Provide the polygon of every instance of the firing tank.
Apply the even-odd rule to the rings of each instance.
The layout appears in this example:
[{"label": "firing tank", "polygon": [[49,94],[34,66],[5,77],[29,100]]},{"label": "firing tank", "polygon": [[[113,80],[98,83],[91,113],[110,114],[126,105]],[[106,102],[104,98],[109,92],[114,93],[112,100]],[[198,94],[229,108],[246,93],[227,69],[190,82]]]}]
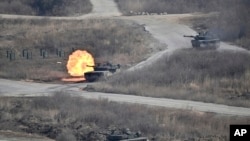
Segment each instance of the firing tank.
[{"label": "firing tank", "polygon": [[89,82],[92,82],[97,81],[101,79],[108,79],[106,78],[112,75],[120,69],[120,65],[119,64],[115,65],[112,64],[108,62],[108,63],[101,64],[99,63],[94,66],[90,66],[88,67],[93,67],[94,69],[94,71],[84,73],[84,75],[85,79]]},{"label": "firing tank", "polygon": [[216,37],[216,35],[210,32],[202,32],[195,36],[191,35],[184,35],[184,37],[189,37],[194,39],[192,40],[191,41],[192,47],[194,48],[215,49],[219,48],[220,44],[220,39]]}]

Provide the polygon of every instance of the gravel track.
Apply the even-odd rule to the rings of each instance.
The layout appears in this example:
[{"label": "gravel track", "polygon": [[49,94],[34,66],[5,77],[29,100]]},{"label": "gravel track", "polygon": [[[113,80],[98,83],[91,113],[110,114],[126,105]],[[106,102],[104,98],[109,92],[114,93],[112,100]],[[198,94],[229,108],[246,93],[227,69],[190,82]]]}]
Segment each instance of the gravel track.
[{"label": "gravel track", "polygon": [[119,94],[110,93],[92,92],[83,91],[82,88],[86,87],[88,83],[64,84],[51,84],[37,83],[21,81],[17,81],[2,79],[0,79],[0,89],[1,87],[0,96],[23,97],[49,96],[50,96],[54,93],[59,92],[63,92],[68,93],[74,96],[79,96],[90,99],[107,99],[113,101],[124,103],[142,104],[142,105],[162,107],[171,108],[191,110],[205,112],[209,112],[221,114],[226,115],[249,116],[250,116],[250,108],[246,108],[230,106],[208,103],[199,102],[186,100],[178,100],[163,98],[157,98],[138,96]]}]

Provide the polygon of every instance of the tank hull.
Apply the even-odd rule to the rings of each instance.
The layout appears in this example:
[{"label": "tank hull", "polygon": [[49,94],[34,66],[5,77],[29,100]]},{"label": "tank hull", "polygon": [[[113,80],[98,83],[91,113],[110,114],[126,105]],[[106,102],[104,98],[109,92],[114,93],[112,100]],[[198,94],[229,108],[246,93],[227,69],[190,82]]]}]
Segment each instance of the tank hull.
[{"label": "tank hull", "polygon": [[202,32],[204,33],[199,33],[199,34],[195,36],[191,35],[184,35],[184,37],[194,38],[191,41],[192,47],[194,48],[209,49],[215,49],[219,48],[220,44],[220,39],[214,34],[210,32]]},{"label": "tank hull", "polygon": [[85,79],[89,82],[94,82],[99,80],[103,80],[108,79],[106,78],[112,75],[112,73],[108,71],[92,71],[94,72],[90,72],[84,73],[84,75]]},{"label": "tank hull", "polygon": [[94,67],[94,71],[90,72],[88,72],[84,73],[84,75],[85,79],[89,82],[93,82],[101,80],[105,80],[110,76],[116,72],[119,71],[120,66],[119,64],[117,65],[113,65],[108,63],[106,64],[99,65],[97,66],[92,66]]},{"label": "tank hull", "polygon": [[216,49],[220,47],[220,40],[214,39],[216,40],[191,40],[192,46],[194,48],[210,49]]}]

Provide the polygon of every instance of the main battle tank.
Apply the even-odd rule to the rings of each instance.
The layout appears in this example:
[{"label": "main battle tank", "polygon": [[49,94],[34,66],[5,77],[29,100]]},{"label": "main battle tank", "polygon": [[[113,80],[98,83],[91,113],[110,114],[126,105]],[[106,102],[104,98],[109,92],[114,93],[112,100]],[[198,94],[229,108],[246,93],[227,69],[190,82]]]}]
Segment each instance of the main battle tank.
[{"label": "main battle tank", "polygon": [[136,132],[131,132],[130,129],[127,128],[123,130],[114,130],[110,132],[112,133],[107,136],[107,141],[149,141],[147,137],[143,137],[142,138],[141,133],[140,131]]},{"label": "main battle tank", "polygon": [[97,81],[101,79],[105,79],[110,76],[116,72],[120,69],[120,65],[119,64],[115,65],[110,64],[112,63],[108,63],[102,64],[99,63],[94,66],[90,66],[88,67],[93,67],[94,69],[94,71],[84,73],[84,75],[85,79],[89,82],[92,82]]},{"label": "main battle tank", "polygon": [[219,48],[220,44],[220,39],[216,37],[216,35],[210,32],[202,32],[204,33],[199,33],[199,34],[195,36],[191,35],[184,35],[184,37],[189,37],[194,39],[192,41],[191,39],[192,47],[197,48],[207,48],[211,49],[209,48],[214,49]]}]

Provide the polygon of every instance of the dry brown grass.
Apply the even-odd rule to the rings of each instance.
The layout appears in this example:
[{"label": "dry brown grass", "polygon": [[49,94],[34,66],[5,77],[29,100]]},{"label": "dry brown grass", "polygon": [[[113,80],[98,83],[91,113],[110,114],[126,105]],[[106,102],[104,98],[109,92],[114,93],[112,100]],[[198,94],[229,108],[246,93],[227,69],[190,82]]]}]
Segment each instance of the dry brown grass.
[{"label": "dry brown grass", "polygon": [[[249,75],[250,67],[249,63],[250,59],[250,55],[246,53],[224,52],[191,50],[182,50],[176,52],[169,57],[164,57],[154,64],[143,69],[131,72],[124,72],[118,75],[114,75],[107,83],[101,83],[94,86],[95,90],[100,91],[109,92],[130,94],[147,96],[158,97],[193,100],[239,106],[244,106],[249,107],[250,80]],[[231,59],[233,55],[235,59]]]},{"label": "dry brown grass", "polygon": [[90,1],[88,0],[70,0],[72,1],[64,0],[51,0],[47,1],[33,0],[21,0],[23,1],[17,0],[1,0],[0,5],[0,13],[3,14],[9,14],[28,15],[32,15],[51,16],[65,16],[72,15],[89,13],[92,9],[92,5]]},{"label": "dry brown grass", "polygon": [[134,11],[134,13],[142,12],[157,13],[161,13],[166,12],[170,14],[175,13],[173,14],[200,12],[215,12],[220,13],[216,16],[211,18],[205,17],[198,18],[193,20],[192,24],[194,28],[198,31],[203,30],[210,30],[214,32],[224,41],[228,41],[236,43],[241,46],[249,50],[250,48],[250,19],[248,15],[250,11],[249,8],[250,4],[249,0],[229,0],[226,2],[219,0],[169,0],[116,0],[122,12],[127,15],[130,14],[130,11]]},{"label": "dry brown grass", "polygon": [[[240,15],[246,15],[247,11],[240,12],[236,13],[231,12],[236,10],[231,10],[230,12],[228,11],[223,12],[218,15],[211,16],[207,17],[197,17],[181,20],[185,23],[189,25],[195,30],[198,32],[206,30],[211,30],[209,31],[213,32],[218,35],[218,36],[221,40],[235,44],[244,48],[248,50],[250,50],[250,32],[248,27],[250,26],[250,19],[247,18],[245,19],[238,17]],[[225,14],[230,14],[231,15],[227,15]],[[230,22],[233,21],[235,22]]]},{"label": "dry brown grass", "polygon": [[[227,141],[229,138],[229,124],[246,124],[250,122],[249,117],[232,117],[220,115],[216,115],[209,113],[204,113],[192,111],[173,110],[158,108],[152,108],[139,105],[134,105],[120,104],[104,100],[87,100],[76,97],[72,97],[67,94],[58,92],[58,93],[51,97],[25,98],[0,98],[0,125],[3,130],[10,130],[35,133],[53,138],[60,139],[68,138],[80,140],[82,139],[90,141],[95,139],[88,138],[89,133],[93,132],[97,135],[104,132],[110,128],[129,128],[133,131],[141,131],[143,135],[148,137],[152,140],[162,141],[171,140],[204,140],[209,139],[212,141]],[[46,132],[48,126],[50,130]]]},{"label": "dry brown grass", "polygon": [[[152,38],[152,36],[144,30],[143,26],[134,23],[128,22],[125,23],[119,20],[107,20],[103,19],[101,20],[95,19],[80,21],[50,21],[49,19],[35,20],[23,20],[19,19],[15,20],[0,19],[0,28],[1,30],[0,34],[1,38],[0,53],[1,58],[0,63],[1,68],[0,73],[0,77],[4,78],[25,79],[39,79],[47,81],[55,80],[63,76],[67,76],[65,67],[68,55],[72,52],[72,48],[86,50],[94,56],[97,62],[104,62],[108,61],[114,63],[118,63],[122,65],[135,63],[141,61],[149,52],[149,47],[153,46],[157,49],[158,44],[156,40]],[[10,62],[6,57],[6,49],[11,49],[15,52],[16,60]],[[27,49],[31,51],[33,55],[33,59],[29,60],[22,58],[22,53],[23,49]],[[49,54],[49,58],[43,59],[40,55],[40,49],[46,49]],[[60,49],[65,52],[65,56],[61,57],[56,56],[56,49]],[[56,63],[61,61],[61,64]]]},{"label": "dry brown grass", "polygon": [[158,13],[161,13],[166,12],[170,14],[183,13],[202,12],[216,11],[219,10],[224,3],[219,0],[210,0],[209,2],[205,0],[174,0],[176,1],[170,0],[115,0],[118,4],[119,7],[124,14],[128,14],[131,12],[129,11],[138,12]]}]

